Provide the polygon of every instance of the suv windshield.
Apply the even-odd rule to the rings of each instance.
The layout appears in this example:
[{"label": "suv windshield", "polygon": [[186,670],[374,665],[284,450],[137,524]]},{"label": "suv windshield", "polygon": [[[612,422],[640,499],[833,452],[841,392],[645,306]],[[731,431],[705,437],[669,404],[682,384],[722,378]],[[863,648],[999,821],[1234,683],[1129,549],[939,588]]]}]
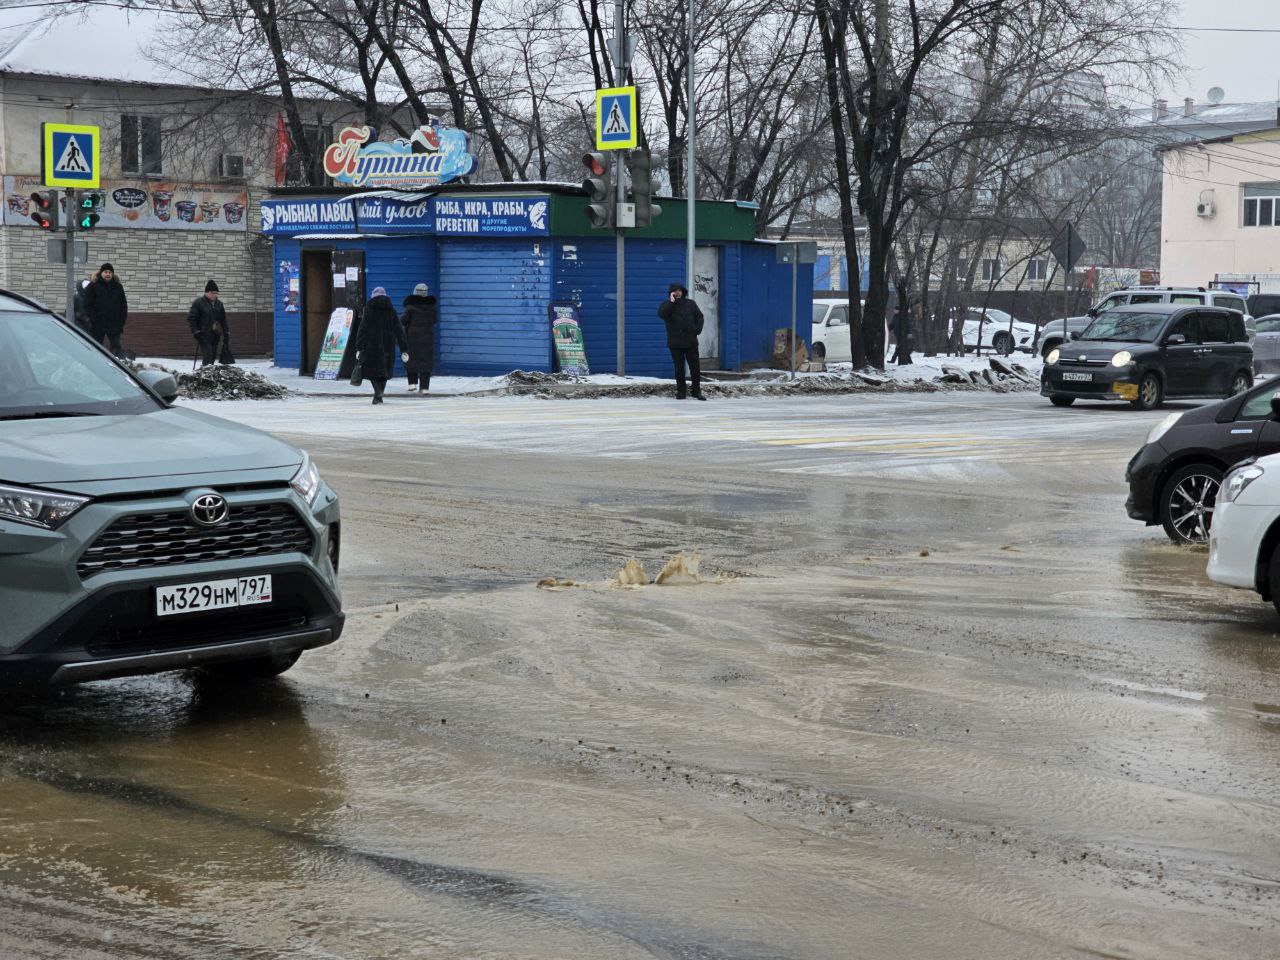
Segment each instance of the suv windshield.
[{"label": "suv windshield", "polygon": [[133,414],[152,412],[161,408],[157,401],[88,341],[56,318],[45,313],[4,310],[0,312],[0,420],[46,417]]},{"label": "suv windshield", "polygon": [[1079,339],[1094,341],[1153,342],[1158,336],[1169,316],[1167,313],[1146,313],[1113,311],[1099,315],[1085,330]]}]

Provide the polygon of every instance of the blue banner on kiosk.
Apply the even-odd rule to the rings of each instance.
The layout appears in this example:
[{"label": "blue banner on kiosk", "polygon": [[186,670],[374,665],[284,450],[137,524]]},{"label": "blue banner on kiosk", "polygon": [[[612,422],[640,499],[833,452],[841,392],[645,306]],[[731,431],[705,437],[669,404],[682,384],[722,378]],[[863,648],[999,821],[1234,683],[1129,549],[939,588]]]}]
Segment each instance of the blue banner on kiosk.
[{"label": "blue banner on kiosk", "polygon": [[489,237],[549,235],[549,201],[547,197],[480,197],[461,195],[446,197],[423,197],[407,200],[379,197],[342,198],[329,200],[300,198],[262,201],[262,232],[269,236],[304,236],[309,234],[358,233],[379,234],[402,233]]}]

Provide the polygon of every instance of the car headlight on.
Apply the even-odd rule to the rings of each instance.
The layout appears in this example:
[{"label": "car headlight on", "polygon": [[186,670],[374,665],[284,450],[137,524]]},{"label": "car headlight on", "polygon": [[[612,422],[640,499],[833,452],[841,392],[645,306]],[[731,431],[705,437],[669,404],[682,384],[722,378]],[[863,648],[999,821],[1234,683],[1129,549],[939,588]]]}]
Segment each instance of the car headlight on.
[{"label": "car headlight on", "polygon": [[1223,480],[1218,496],[1223,501],[1229,503],[1234,502],[1254,480],[1264,475],[1264,469],[1254,464],[1233,469]]},{"label": "car headlight on", "polygon": [[1148,444],[1156,442],[1172,428],[1178,421],[1183,414],[1179,412],[1169,414],[1153,428],[1149,433],[1146,441]]},{"label": "car headlight on", "polygon": [[1060,349],[1055,348],[1048,354],[1045,360],[1046,365],[1053,365],[1058,362],[1060,355]]},{"label": "car headlight on", "polygon": [[1124,367],[1130,365],[1133,361],[1132,354],[1128,351],[1118,351],[1111,359],[1111,365],[1115,367]]},{"label": "car headlight on", "polygon": [[65,494],[0,484],[0,519],[38,526],[51,530],[56,529],[89,502],[88,498]]},{"label": "car headlight on", "polygon": [[321,482],[319,473],[309,456],[304,453],[304,461],[290,482],[290,486],[309,505],[313,504],[319,491]]}]

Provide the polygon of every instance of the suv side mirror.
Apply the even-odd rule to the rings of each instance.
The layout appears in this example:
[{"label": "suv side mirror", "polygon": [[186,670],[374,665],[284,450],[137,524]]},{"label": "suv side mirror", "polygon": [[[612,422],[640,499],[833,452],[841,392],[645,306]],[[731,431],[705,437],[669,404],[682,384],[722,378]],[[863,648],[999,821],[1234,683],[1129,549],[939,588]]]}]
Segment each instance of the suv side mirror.
[{"label": "suv side mirror", "polygon": [[1086,312],[1087,316],[1096,319],[1099,314],[1098,308],[1090,307]]},{"label": "suv side mirror", "polygon": [[178,385],[173,376],[163,371],[155,370],[143,370],[138,373],[138,379],[153,391],[167,404],[171,404],[177,399],[179,394]]},{"label": "suv side mirror", "polygon": [[1185,344],[1187,341],[1186,335],[1179,333],[1175,333],[1168,336],[1165,341],[1165,345],[1174,345]]},{"label": "suv side mirror", "polygon": [[1271,407],[1273,419],[1280,420],[1280,393],[1275,393],[1271,399]]},{"label": "suv side mirror", "polygon": [[1081,335],[1079,331],[1073,331],[1068,334],[1068,338],[1073,341],[1079,339]]}]

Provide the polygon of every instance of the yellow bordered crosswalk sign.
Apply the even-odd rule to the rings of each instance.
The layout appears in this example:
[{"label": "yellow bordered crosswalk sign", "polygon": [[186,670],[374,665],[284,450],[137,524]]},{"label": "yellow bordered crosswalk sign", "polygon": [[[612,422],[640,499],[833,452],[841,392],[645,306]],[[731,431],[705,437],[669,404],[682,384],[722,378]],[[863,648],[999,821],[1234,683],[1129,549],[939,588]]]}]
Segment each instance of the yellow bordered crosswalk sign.
[{"label": "yellow bordered crosswalk sign", "polygon": [[636,87],[631,86],[596,90],[596,145],[598,150],[636,149],[638,140]]},{"label": "yellow bordered crosswalk sign", "polygon": [[93,126],[46,122],[42,126],[43,152],[43,183],[48,187],[83,188],[96,188],[100,186],[100,127]]}]

